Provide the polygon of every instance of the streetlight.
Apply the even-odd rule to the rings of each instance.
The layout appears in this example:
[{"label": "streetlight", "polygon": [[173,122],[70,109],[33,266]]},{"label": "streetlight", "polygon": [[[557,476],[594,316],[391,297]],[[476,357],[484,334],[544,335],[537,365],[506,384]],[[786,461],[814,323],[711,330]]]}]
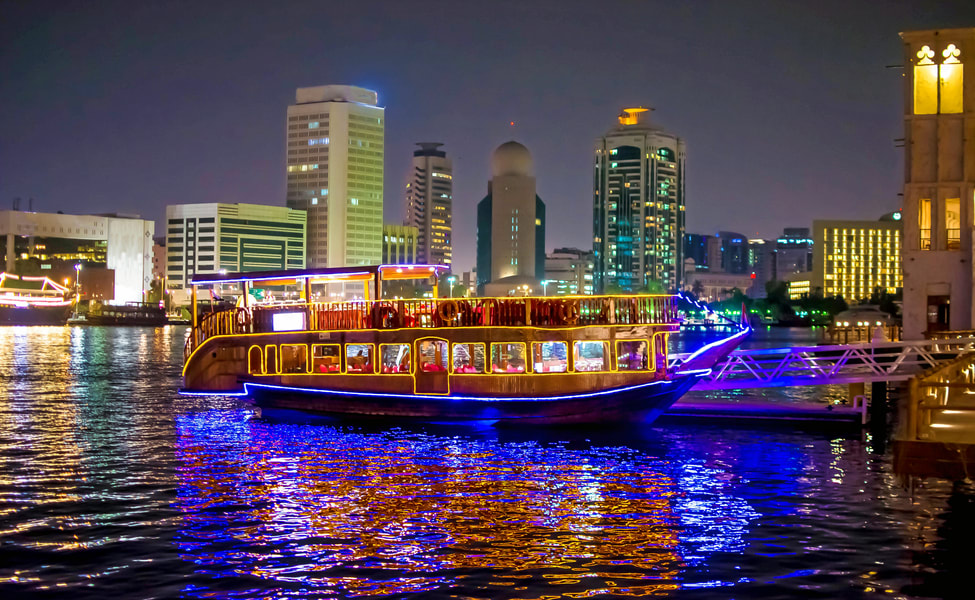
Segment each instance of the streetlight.
[{"label": "streetlight", "polygon": [[76,272],[75,283],[75,295],[77,300],[80,300],[80,271],[82,268],[82,263],[77,263],[73,266]]},{"label": "streetlight", "polygon": [[451,275],[446,278],[448,279],[447,280],[449,285],[449,297],[452,298],[452,294],[454,282],[457,280],[457,276]]}]

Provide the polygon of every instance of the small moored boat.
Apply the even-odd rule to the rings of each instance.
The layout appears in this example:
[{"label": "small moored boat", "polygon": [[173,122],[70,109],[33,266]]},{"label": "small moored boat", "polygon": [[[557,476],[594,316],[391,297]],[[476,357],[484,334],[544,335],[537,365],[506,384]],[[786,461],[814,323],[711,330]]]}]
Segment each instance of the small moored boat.
[{"label": "small moored boat", "polygon": [[73,304],[68,288],[58,284],[47,277],[39,276],[23,276],[7,273],[0,273],[0,325],[65,325]]},{"label": "small moored boat", "polygon": [[[694,384],[718,360],[734,349],[748,332],[746,327],[688,357],[677,371],[668,365],[668,339],[680,329],[675,295],[545,297],[382,299],[383,283],[399,280],[437,280],[447,269],[438,265],[382,265],[361,268],[199,275],[192,281],[194,308],[198,287],[240,285],[241,306],[200,317],[195,311],[185,348],[183,393],[237,395],[269,408],[295,409],[330,415],[442,421],[559,424],[654,419]],[[315,285],[361,280],[366,297],[357,301],[315,302]],[[253,303],[253,284],[265,286],[292,284],[301,291],[292,302]]]}]

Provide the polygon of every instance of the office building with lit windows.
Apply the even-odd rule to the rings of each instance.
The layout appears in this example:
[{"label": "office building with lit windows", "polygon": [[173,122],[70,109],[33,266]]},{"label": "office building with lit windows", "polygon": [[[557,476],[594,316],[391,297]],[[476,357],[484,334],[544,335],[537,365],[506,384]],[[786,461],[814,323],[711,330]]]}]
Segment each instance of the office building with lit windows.
[{"label": "office building with lit windows", "polygon": [[869,299],[876,289],[893,295],[904,285],[901,266],[902,226],[899,212],[884,215],[879,221],[814,220],[813,225],[813,243],[815,250],[812,277],[802,277],[801,273],[789,273],[782,279],[796,283],[790,286],[790,291],[797,288],[799,281],[806,281],[804,292],[840,297],[850,304]]},{"label": "office building with lit windows", "polygon": [[16,275],[44,276],[73,288],[77,285],[80,298],[87,300],[95,299],[121,303],[142,301],[152,282],[155,223],[132,215],[78,215],[0,210],[0,241],[5,238],[3,271]]},{"label": "office building with lit windows", "polygon": [[540,281],[545,273],[545,205],[537,194],[532,157],[526,147],[514,141],[509,141],[496,148],[491,160],[492,178],[488,185],[488,195],[478,203],[476,240],[477,250],[477,279],[479,295],[502,296],[512,293],[541,293]]},{"label": "office building with lit windows", "polygon": [[439,149],[443,144],[431,142],[419,142],[420,148],[413,152],[411,179],[406,188],[406,215],[405,224],[416,227],[418,231],[417,246],[417,262],[423,264],[440,264],[450,266],[452,258],[452,164],[444,151]]},{"label": "office building with lit windows", "polygon": [[903,249],[904,293],[902,309],[904,339],[919,339],[927,332],[942,330],[969,330],[975,328],[975,308],[973,304],[973,218],[975,211],[975,136],[972,131],[975,112],[975,72],[964,73],[966,63],[975,57],[975,28],[901,32],[904,51],[904,138],[905,160],[903,199],[904,245]]},{"label": "office building with lit windows", "polygon": [[679,289],[682,275],[685,218],[684,177],[686,151],[683,140],[650,123],[648,108],[626,108],[618,118],[618,125],[597,141],[595,148],[593,221],[594,243],[594,280],[597,294],[615,285],[627,292],[643,289],[651,281],[659,282],[667,289]]},{"label": "office building with lit windows", "polygon": [[[305,267],[306,237],[306,212],[278,206],[247,204],[202,203],[166,206],[166,288],[172,290],[186,290],[194,275],[221,272],[245,272],[271,270],[300,269]],[[175,302],[180,303],[185,299],[174,295]]]},{"label": "office building with lit windows", "polygon": [[286,206],[307,212],[307,264],[308,268],[379,264],[382,250],[384,151],[384,108],[379,106],[376,92],[353,86],[331,85],[296,89],[296,104],[287,107]]},{"label": "office building with lit windows", "polygon": [[384,225],[383,230],[383,245],[382,264],[426,264],[418,260],[418,239],[419,233],[417,228],[412,226]]},{"label": "office building with lit windows", "polygon": [[593,295],[593,252],[574,248],[557,248],[552,252],[546,254],[545,273],[541,293],[548,296]]}]

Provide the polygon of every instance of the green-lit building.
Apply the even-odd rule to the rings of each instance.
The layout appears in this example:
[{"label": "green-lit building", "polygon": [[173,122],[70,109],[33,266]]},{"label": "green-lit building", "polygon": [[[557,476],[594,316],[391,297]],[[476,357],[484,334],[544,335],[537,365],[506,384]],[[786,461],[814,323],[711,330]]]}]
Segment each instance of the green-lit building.
[{"label": "green-lit building", "polygon": [[166,285],[168,289],[185,289],[194,274],[216,273],[221,271],[238,272],[304,268],[306,244],[306,212],[283,207],[249,204],[203,203],[199,204],[169,205],[166,212]]},{"label": "green-lit building", "polygon": [[597,294],[615,287],[627,291],[639,291],[654,281],[669,290],[679,289],[682,277],[685,198],[684,188],[685,146],[683,140],[648,122],[649,108],[626,108],[618,118],[619,124],[597,141],[595,149],[593,222],[594,252],[594,286]]}]

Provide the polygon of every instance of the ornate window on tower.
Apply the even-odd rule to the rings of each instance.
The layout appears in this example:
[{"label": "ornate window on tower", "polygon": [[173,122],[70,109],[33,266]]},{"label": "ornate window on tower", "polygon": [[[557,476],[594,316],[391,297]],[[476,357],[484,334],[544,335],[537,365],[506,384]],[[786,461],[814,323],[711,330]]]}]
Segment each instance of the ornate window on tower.
[{"label": "ornate window on tower", "polygon": [[928,45],[924,45],[916,54],[918,59],[914,67],[914,114],[954,114],[961,113],[963,109],[963,66],[960,60],[960,49],[954,44],[949,44],[941,53],[941,65],[934,62],[936,54]]}]

